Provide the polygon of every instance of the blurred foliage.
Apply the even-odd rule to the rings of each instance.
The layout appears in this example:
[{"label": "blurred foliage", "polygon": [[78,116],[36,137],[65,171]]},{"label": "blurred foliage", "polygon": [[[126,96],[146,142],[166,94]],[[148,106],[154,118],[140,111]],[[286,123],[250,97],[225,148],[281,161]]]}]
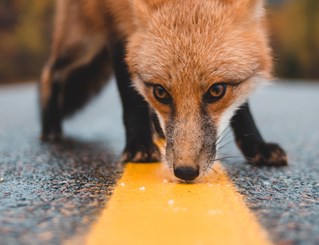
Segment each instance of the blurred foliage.
[{"label": "blurred foliage", "polygon": [[272,7],[269,12],[270,30],[274,52],[276,76],[287,78],[319,79],[319,0],[288,0],[279,5],[275,4]]},{"label": "blurred foliage", "polygon": [[[49,50],[52,32],[52,23],[54,8],[54,0],[0,0],[0,84],[12,82],[33,80],[38,78],[42,67],[49,54]],[[319,68],[316,67],[319,62],[319,0],[270,0],[270,5],[269,14],[271,39],[274,50],[276,75],[280,77],[289,78],[298,78],[319,79]]]},{"label": "blurred foliage", "polygon": [[51,30],[54,5],[54,0],[0,0],[0,83],[33,80],[38,77],[39,72],[49,53],[49,46],[51,38]]}]

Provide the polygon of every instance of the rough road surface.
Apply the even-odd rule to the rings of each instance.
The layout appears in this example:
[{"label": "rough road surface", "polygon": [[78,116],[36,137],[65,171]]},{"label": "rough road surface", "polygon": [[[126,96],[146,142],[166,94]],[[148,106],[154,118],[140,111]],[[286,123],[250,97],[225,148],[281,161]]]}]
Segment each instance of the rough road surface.
[{"label": "rough road surface", "polygon": [[[123,143],[124,135],[121,120],[121,107],[113,82],[105,90],[92,104],[64,125],[66,138],[62,143],[54,145],[44,144],[38,140],[39,130],[37,107],[36,86],[32,84],[20,86],[0,87],[0,245],[31,244],[61,244],[74,235],[83,233],[98,216],[111,193],[114,185],[122,170],[122,166],[117,162]],[[254,211],[276,244],[319,244],[319,132],[318,128],[319,116],[319,85],[303,83],[273,85],[256,93],[252,99],[252,110],[266,140],[278,142],[288,151],[290,164],[287,168],[258,168],[245,164],[233,143],[231,133],[225,139],[225,144],[230,141],[229,146],[223,152],[223,156],[235,156],[224,162],[229,174],[241,193],[245,195],[248,204]]]}]

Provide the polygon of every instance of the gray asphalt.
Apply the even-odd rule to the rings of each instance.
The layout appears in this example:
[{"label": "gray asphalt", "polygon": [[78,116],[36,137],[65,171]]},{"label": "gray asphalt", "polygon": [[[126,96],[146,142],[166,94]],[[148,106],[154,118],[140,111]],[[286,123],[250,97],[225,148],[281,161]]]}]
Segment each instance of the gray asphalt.
[{"label": "gray asphalt", "polygon": [[121,125],[114,124],[113,120],[120,121],[120,111],[113,110],[114,100],[113,91],[108,91],[85,112],[72,120],[65,123],[66,133],[66,139],[59,145],[41,144],[38,138],[39,134],[36,88],[33,84],[28,86],[3,87],[0,92],[0,178],[4,178],[0,184],[0,245],[29,244],[60,244],[74,234],[82,234],[95,219],[104,206],[121,171],[121,166],[116,161],[122,144],[123,138]]},{"label": "gray asphalt", "polygon": [[[258,125],[266,140],[280,143],[288,153],[289,161],[289,166],[285,168],[256,168],[236,161],[228,162],[227,167],[229,173],[241,193],[245,195],[250,207],[256,212],[262,223],[270,233],[273,240],[280,244],[319,244],[319,118],[319,86],[314,84],[296,84],[272,86],[256,93],[252,98],[253,111]],[[230,148],[228,154],[239,155],[234,146]]]},{"label": "gray asphalt", "polygon": [[[82,234],[96,218],[111,194],[113,187],[123,168],[117,161],[124,142],[124,135],[121,119],[121,109],[114,83],[111,83],[99,97],[79,114],[64,124],[66,139],[59,145],[42,144],[38,139],[39,131],[37,108],[36,86],[34,84],[15,86],[0,86],[0,245],[31,244],[59,244],[77,234]],[[280,84],[271,86],[257,92],[251,99],[253,112],[266,140],[278,142],[288,151],[290,165],[285,168],[258,168],[245,164],[229,135],[230,144],[222,154],[236,157],[225,162],[227,170],[241,193],[245,195],[248,204],[254,211],[276,244],[319,244],[319,132],[318,128],[319,116],[319,85],[297,82],[293,84]]]}]

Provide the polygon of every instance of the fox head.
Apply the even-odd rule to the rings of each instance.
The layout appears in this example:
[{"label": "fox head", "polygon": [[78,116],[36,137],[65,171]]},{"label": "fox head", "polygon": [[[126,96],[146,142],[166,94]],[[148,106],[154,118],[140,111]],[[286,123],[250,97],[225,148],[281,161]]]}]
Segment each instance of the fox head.
[{"label": "fox head", "polygon": [[218,137],[227,126],[235,110],[246,101],[248,96],[261,81],[267,79],[271,71],[271,59],[265,31],[263,4],[261,0],[134,0],[132,4],[135,21],[135,30],[128,40],[127,53],[126,59],[136,88],[144,97],[157,114],[166,139],[165,151],[163,157],[176,177],[185,180],[192,180],[207,173],[216,158],[218,147]]}]

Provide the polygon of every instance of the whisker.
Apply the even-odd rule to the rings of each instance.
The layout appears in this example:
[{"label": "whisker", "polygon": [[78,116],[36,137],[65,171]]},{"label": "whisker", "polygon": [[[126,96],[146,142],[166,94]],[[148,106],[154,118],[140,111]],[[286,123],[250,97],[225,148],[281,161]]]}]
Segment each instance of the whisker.
[{"label": "whisker", "polygon": [[213,168],[213,166],[209,166],[206,168],[208,168],[216,173],[220,173],[218,171]]},{"label": "whisker", "polygon": [[225,136],[227,136],[231,131],[231,127],[228,125],[216,139],[216,142],[221,142]]},{"label": "whisker", "polygon": [[225,133],[226,130],[230,129],[230,125],[228,125],[220,134],[220,136],[224,134],[222,133]]},{"label": "whisker", "polygon": [[213,162],[215,161],[219,161],[227,159],[241,159],[249,161],[253,161],[254,159],[254,158],[242,156],[223,156],[217,159],[214,159]]},{"label": "whisker", "polygon": [[232,136],[231,134],[228,134],[226,135],[221,139],[218,141],[216,141],[216,145],[220,144],[224,141],[229,139],[233,137]]},{"label": "whisker", "polygon": [[232,138],[230,134],[228,137],[224,138],[223,142],[218,142],[216,145],[216,147],[220,147],[218,146],[222,145],[227,142],[232,142],[233,139]]},{"label": "whisker", "polygon": [[227,127],[220,133],[221,134],[217,136],[216,141],[216,142],[220,140],[222,139],[220,138],[222,138],[230,132],[229,128],[230,129],[229,125],[228,127]]},{"label": "whisker", "polygon": [[238,159],[242,157],[238,156],[224,156],[226,157],[222,157],[214,159],[213,161],[218,161],[228,159]]},{"label": "whisker", "polygon": [[216,148],[218,149],[219,152],[221,150],[227,146],[232,142],[232,138],[231,140],[226,141],[228,142],[223,143],[223,145],[219,146],[217,144]]},{"label": "whisker", "polygon": [[204,172],[205,170],[205,173],[208,169],[214,171],[216,173],[220,173],[218,171],[213,168],[213,166],[209,165],[205,168]]}]

